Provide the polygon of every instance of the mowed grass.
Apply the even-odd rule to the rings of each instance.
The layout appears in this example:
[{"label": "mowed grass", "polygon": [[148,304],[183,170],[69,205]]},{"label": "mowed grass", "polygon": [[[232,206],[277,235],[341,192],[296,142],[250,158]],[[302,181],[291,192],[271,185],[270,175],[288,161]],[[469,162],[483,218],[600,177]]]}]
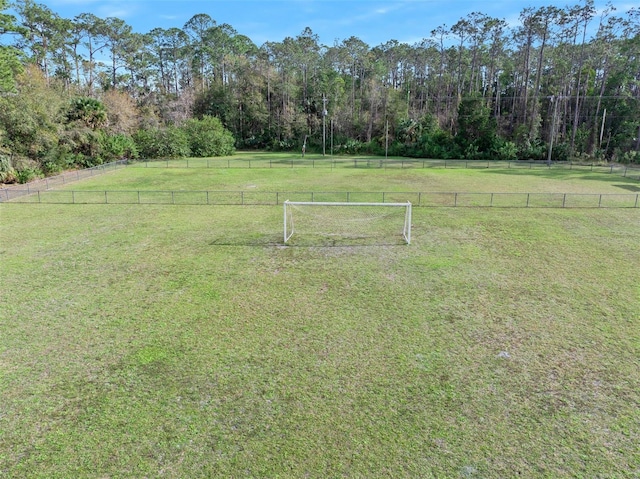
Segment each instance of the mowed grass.
[{"label": "mowed grass", "polygon": [[[467,169],[460,167],[452,169],[436,168],[382,168],[350,167],[351,163],[339,158],[336,168],[326,166],[331,164],[329,159],[319,160],[317,167],[303,166],[269,168],[268,159],[284,161],[295,158],[295,162],[301,162],[301,158],[286,154],[250,155],[245,153],[232,157],[235,165],[247,164],[253,159],[252,168],[207,168],[204,162],[191,162],[191,167],[185,168],[186,161],[170,163],[171,167],[163,167],[164,162],[152,163],[153,167],[145,167],[141,163],[81,182],[68,184],[65,188],[75,190],[171,190],[220,191],[230,190],[265,191],[351,191],[508,193],[640,194],[640,183],[637,179],[603,172],[591,172],[587,169],[567,169],[561,166],[549,168],[539,166],[532,169],[516,168]],[[212,164],[225,165],[224,159],[215,159]],[[314,160],[307,155],[307,165],[312,165]]]},{"label": "mowed grass", "polygon": [[[0,203],[0,477],[636,477],[640,472],[640,292],[640,209],[567,209],[414,208],[411,246],[281,247],[281,206],[61,205]],[[144,173],[170,178],[174,189],[262,184],[264,188],[312,190],[332,186],[374,191],[405,183],[388,172],[329,172],[320,180],[318,171],[150,170]],[[523,182],[522,189],[554,187],[555,182],[600,193],[625,179],[559,178],[477,171],[447,171],[398,171],[400,177],[437,178],[446,190],[470,191],[473,184]],[[69,186],[73,188],[123,189],[133,167]]]}]

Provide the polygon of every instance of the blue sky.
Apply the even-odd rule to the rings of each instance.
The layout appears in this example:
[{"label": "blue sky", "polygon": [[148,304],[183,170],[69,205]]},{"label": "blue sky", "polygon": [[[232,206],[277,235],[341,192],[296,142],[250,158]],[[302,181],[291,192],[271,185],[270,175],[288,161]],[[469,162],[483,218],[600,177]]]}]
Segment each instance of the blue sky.
[{"label": "blue sky", "polygon": [[[72,18],[81,13],[92,13],[102,18],[111,16],[123,19],[137,32],[145,33],[156,27],[167,28],[176,27],[181,28],[194,14],[207,13],[218,23],[229,23],[238,33],[246,35],[259,46],[268,41],[281,41],[287,36],[296,37],[308,26],[320,37],[320,43],[329,45],[355,35],[373,48],[392,39],[411,44],[430,36],[430,31],[443,24],[450,26],[473,11],[505,20],[512,25],[516,25],[521,11],[526,7],[559,6],[582,4],[581,0],[558,1],[518,0],[391,0],[384,1],[366,0],[113,0],[37,0],[64,18]],[[621,15],[638,4],[637,0],[612,0],[612,4],[617,8],[616,14]],[[605,7],[607,0],[596,0],[595,4],[599,11]]]}]

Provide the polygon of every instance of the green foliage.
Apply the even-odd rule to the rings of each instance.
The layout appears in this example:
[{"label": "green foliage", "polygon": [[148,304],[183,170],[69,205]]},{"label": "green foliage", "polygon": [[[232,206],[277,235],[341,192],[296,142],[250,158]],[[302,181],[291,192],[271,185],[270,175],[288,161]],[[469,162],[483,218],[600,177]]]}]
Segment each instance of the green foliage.
[{"label": "green foliage", "polygon": [[64,99],[58,92],[48,87],[42,74],[36,67],[29,67],[24,73],[17,76],[17,86],[18,94],[0,95],[0,129],[5,131],[3,143],[15,154],[39,161],[57,146],[61,124],[60,110]]},{"label": "green foliage", "polygon": [[465,157],[471,159],[478,159],[490,156],[490,153],[495,150],[498,138],[497,135],[497,125],[491,114],[491,110],[487,105],[487,100],[477,95],[470,95],[462,98],[458,110],[458,132],[456,136],[456,142],[463,148]]},{"label": "green foliage", "polygon": [[277,139],[273,138],[267,147],[267,151],[291,151],[297,147],[297,143],[291,139]]},{"label": "green foliage", "polygon": [[16,173],[15,170],[11,164],[9,156],[4,154],[0,153],[0,183],[13,183],[17,181]]},{"label": "green foliage", "polygon": [[[66,130],[61,136],[59,146],[60,150],[66,152],[70,153],[74,163],[79,166],[88,167],[97,165],[102,163],[102,152],[103,148],[102,141],[102,133],[85,126],[79,126]],[[61,155],[67,158],[66,155]]]},{"label": "green foliage", "polygon": [[219,118],[223,125],[230,125],[234,124],[237,109],[237,105],[232,96],[228,94],[227,90],[221,85],[216,84],[196,97],[193,107],[193,113],[195,117],[214,117]]},{"label": "green foliage", "polygon": [[190,155],[189,139],[184,129],[172,126],[164,128],[151,128],[138,130],[132,137],[140,158],[147,159],[170,158],[175,158],[186,157]]},{"label": "green foliage", "polygon": [[443,159],[458,158],[461,156],[460,149],[452,136],[446,131],[438,129],[438,130],[425,134],[420,138],[419,145],[419,156],[427,158]]},{"label": "green foliage", "polygon": [[509,141],[505,141],[501,146],[499,146],[496,152],[497,159],[505,161],[512,161],[518,159],[518,150],[517,145],[513,142]]},{"label": "green foliage", "polygon": [[187,137],[192,156],[199,157],[224,156],[232,154],[234,150],[234,139],[230,132],[223,127],[222,122],[217,117],[205,116],[200,119],[191,119],[186,122],[183,129]]},{"label": "green foliage", "polygon": [[0,92],[16,92],[16,87],[15,76],[24,70],[20,61],[20,52],[13,47],[0,45]]},{"label": "green foliage", "polygon": [[620,163],[627,164],[640,164],[640,151],[628,151],[630,152],[625,152],[623,153],[617,158]]},{"label": "green foliage", "polygon": [[334,149],[338,154],[351,154],[355,155],[363,153],[365,150],[367,145],[357,140],[347,138],[340,143],[335,146]]},{"label": "green foliage", "polygon": [[517,153],[518,159],[536,161],[543,160],[547,159],[548,145],[538,139],[533,141],[527,141],[520,145]]},{"label": "green foliage", "polygon": [[[0,45],[0,93],[5,92],[16,92],[16,83],[15,76],[23,71],[23,67],[21,62],[22,56],[22,52],[14,47],[5,45]],[[2,13],[8,6],[7,0],[0,0],[0,35],[7,32],[21,32],[22,28],[16,25],[14,16]]]},{"label": "green foliage", "polygon": [[67,121],[71,123],[76,122],[93,130],[103,127],[107,124],[107,111],[103,103],[93,98],[83,97],[72,100],[66,115]]},{"label": "green foliage", "polygon": [[101,136],[102,156],[104,162],[110,162],[126,158],[129,159],[134,159],[138,157],[138,151],[136,143],[129,135],[121,134],[110,135],[104,134]]},{"label": "green foliage", "polygon": [[43,172],[37,168],[28,167],[17,170],[16,174],[16,178],[18,183],[23,184],[27,183],[41,177]]}]

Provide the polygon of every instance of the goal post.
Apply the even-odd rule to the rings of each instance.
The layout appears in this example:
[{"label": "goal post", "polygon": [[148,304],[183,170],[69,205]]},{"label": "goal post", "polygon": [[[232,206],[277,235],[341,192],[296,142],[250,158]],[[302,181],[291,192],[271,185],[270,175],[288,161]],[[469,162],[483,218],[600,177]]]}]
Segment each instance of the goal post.
[{"label": "goal post", "polygon": [[411,224],[412,206],[411,202],[399,203],[332,202],[312,202],[292,201],[286,200],[284,204],[284,244],[288,243],[293,238],[305,238],[313,244],[325,244],[329,241],[333,244],[376,244],[393,242],[411,244]]}]

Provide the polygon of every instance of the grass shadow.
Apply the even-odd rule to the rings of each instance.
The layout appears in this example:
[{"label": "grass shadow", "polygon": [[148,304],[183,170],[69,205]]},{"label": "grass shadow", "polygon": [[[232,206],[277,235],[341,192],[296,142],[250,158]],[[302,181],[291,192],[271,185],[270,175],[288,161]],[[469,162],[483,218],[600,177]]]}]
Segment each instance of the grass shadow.
[{"label": "grass shadow", "polygon": [[640,192],[640,186],[638,186],[627,184],[614,184],[613,186],[627,190],[633,192]]},{"label": "grass shadow", "polygon": [[207,243],[211,246],[234,246],[239,247],[256,246],[260,247],[277,246],[283,246],[283,239],[281,235],[267,234],[221,234],[221,235],[213,238]]}]

